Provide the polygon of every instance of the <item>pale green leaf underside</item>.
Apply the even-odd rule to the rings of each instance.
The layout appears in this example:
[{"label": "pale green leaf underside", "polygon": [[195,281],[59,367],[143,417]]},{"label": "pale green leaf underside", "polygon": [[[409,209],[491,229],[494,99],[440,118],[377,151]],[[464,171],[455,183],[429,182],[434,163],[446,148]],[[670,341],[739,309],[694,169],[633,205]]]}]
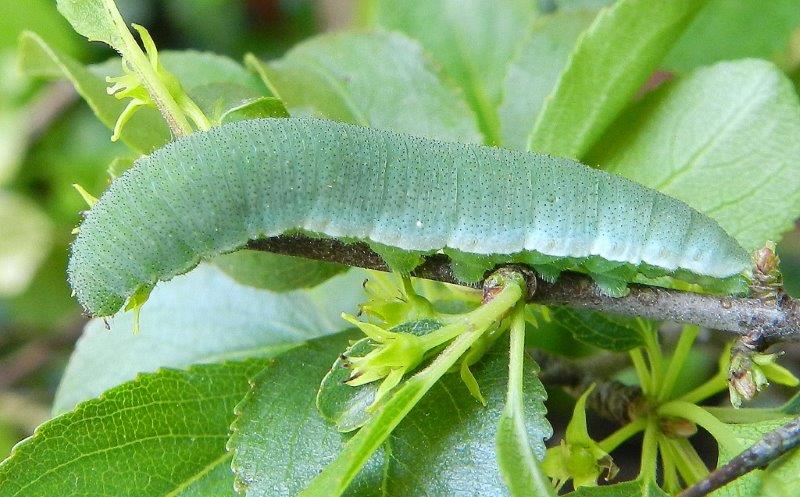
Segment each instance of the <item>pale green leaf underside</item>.
[{"label": "pale green leaf underside", "polygon": [[105,393],[102,398],[83,403],[76,409],[41,426],[33,437],[19,444],[0,468],[0,497],[88,497],[94,497],[235,496],[229,456],[225,449],[235,406],[247,392],[249,379],[264,368],[265,360],[254,361],[197,366],[187,371],[165,370],[142,376]]},{"label": "pale green leaf underside", "polygon": [[765,61],[746,60],[722,63],[701,69],[650,96],[611,131],[594,158],[607,169],[682,200],[715,220],[747,250],[757,249],[768,240],[777,240],[800,213],[800,103],[790,81],[773,65]]},{"label": "pale green leaf underside", "polygon": [[330,278],[347,270],[347,266],[265,252],[244,250],[221,255],[213,259],[213,263],[229,276],[241,284],[277,292],[283,292],[296,289],[314,287]]},{"label": "pale green leaf underside", "polygon": [[[473,371],[488,402],[488,407],[481,406],[470,394],[457,374],[446,374],[398,426],[383,449],[373,457],[345,495],[349,497],[440,497],[483,495],[502,496],[507,494],[498,472],[495,451],[495,431],[502,409],[508,374],[508,341],[504,339],[479,363],[473,366]],[[337,456],[348,437],[322,418],[315,409],[315,390],[333,361],[354,335],[346,334],[315,341],[281,356],[256,380],[256,385],[240,408],[241,414],[235,425],[236,433],[231,441],[231,448],[236,451],[233,466],[247,497],[290,497],[301,491],[316,474]],[[550,428],[544,416],[545,391],[535,375],[535,365],[528,363],[525,370],[525,424],[536,455],[542,457],[544,449],[542,440],[550,436]]]},{"label": "pale green leaf underside", "polygon": [[366,276],[358,270],[336,278],[312,290],[278,294],[239,285],[212,266],[204,265],[155,289],[141,311],[139,334],[133,335],[133,314],[129,312],[120,313],[110,320],[110,330],[106,330],[101,320],[91,321],[79,341],[62,378],[53,408],[55,413],[65,412],[81,401],[97,396],[107,389],[134,378],[137,373],[154,371],[162,367],[186,367],[192,364],[275,355],[314,337],[341,330],[346,324],[339,316],[341,312],[355,313],[363,294],[361,283]]},{"label": "pale green leaf underside", "polygon": [[[673,272],[679,279],[705,275],[704,284],[723,284],[717,291],[730,291],[749,264],[749,257],[717,224],[680,202],[625,179],[563,159],[487,147],[437,141],[373,129],[309,119],[267,119],[235,122],[181,139],[143,159],[112,184],[81,225],[69,265],[70,281],[81,303],[96,316],[115,313],[136,290],[190,270],[201,260],[240,248],[249,240],[300,230],[321,236],[369,241],[378,252],[422,254],[444,249],[455,261],[458,278],[475,282],[498,263],[515,261],[546,270],[577,269],[619,282],[632,281],[640,270],[648,277]],[[392,268],[402,272],[412,270],[420,257],[405,258],[412,265]]]},{"label": "pale green leaf underside", "polygon": [[576,158],[582,157],[629,102],[639,88],[646,82],[657,65],[697,12],[708,0],[620,0],[600,13],[591,26],[581,37],[554,90],[538,117],[534,128],[530,149],[538,152]]},{"label": "pale green leaf underside", "polygon": [[789,45],[792,34],[800,24],[800,1],[792,0],[711,0],[707,5],[696,17],[663,61],[663,68],[680,72],[685,72],[695,68],[721,61],[753,57],[776,61],[781,60],[790,49]]},{"label": "pale green leaf underside", "polygon": [[372,32],[342,32],[315,37],[298,45],[281,58],[268,64],[251,61],[267,79],[268,83],[286,104],[294,116],[312,115],[338,121],[452,141],[475,143],[482,141],[473,114],[456,91],[445,84],[433,64],[423,53],[419,44],[398,33]]},{"label": "pale green leaf underside", "polygon": [[124,43],[120,34],[122,29],[127,30],[126,24],[119,14],[114,0],[57,0],[58,11],[69,21],[75,31],[92,41],[101,41],[115,48],[119,47]]}]

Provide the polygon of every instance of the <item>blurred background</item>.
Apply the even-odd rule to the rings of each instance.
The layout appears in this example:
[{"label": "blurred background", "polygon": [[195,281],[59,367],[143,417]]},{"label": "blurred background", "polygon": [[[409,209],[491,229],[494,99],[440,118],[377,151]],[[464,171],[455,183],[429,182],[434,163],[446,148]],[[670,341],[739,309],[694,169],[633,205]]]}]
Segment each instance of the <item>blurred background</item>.
[{"label": "blurred background", "polygon": [[[68,83],[35,80],[20,74],[16,56],[19,34],[27,29],[38,33],[54,47],[85,63],[102,62],[113,55],[104,44],[90,43],[75,33],[55,9],[55,0],[0,0],[0,461],[6,456],[12,445],[32,432],[33,428],[49,417],[49,406],[62,371],[86,320],[69,291],[65,271],[71,233],[86,205],[71,185],[76,182],[92,192],[102,191],[109,180],[108,167],[112,160],[126,149],[121,143],[111,143],[108,129],[100,123]],[[266,59],[277,57],[293,44],[318,32],[348,24],[352,10],[349,0],[116,0],[126,20],[147,26],[160,48],[211,50],[240,60],[247,51]]]},{"label": "blurred background", "polygon": [[[103,45],[86,43],[57,13],[54,0],[0,0],[0,460],[7,454],[11,446],[49,416],[49,407],[64,365],[86,321],[70,294],[65,275],[68,245],[85,204],[71,185],[77,182],[91,192],[102,191],[108,182],[108,163],[123,151],[123,145],[110,142],[109,133],[67,83],[36,81],[18,72],[15,47],[21,31],[34,30],[57,48],[85,63],[101,62],[112,55]],[[250,51],[265,59],[277,57],[295,43],[314,34],[348,25],[354,15],[356,0],[116,0],[127,20],[148,26],[159,48],[212,50],[239,59]],[[737,58],[750,55],[776,60],[800,85],[800,15],[768,18],[782,35],[765,40],[747,38],[746,24],[726,26],[735,49]],[[780,244],[789,293],[800,295],[800,232],[792,232]],[[800,1],[775,1],[800,13]],[[739,0],[720,0],[712,3],[739,5]],[[714,362],[697,354],[708,370]],[[798,354],[793,352],[786,363],[797,364]],[[752,6],[762,0],[740,2]],[[749,15],[745,9],[739,16],[744,20]],[[714,59],[713,47],[709,47],[709,58]],[[693,36],[703,36],[701,26]],[[557,396],[550,410],[558,408]]]}]

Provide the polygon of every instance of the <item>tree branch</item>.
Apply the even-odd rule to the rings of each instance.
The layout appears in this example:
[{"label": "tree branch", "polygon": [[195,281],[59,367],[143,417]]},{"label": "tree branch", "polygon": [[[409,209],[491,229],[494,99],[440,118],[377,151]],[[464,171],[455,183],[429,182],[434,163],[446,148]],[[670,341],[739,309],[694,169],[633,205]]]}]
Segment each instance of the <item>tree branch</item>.
[{"label": "tree branch", "polygon": [[[721,297],[631,284],[629,296],[618,298],[602,295],[590,278],[579,274],[565,273],[554,284],[538,279],[536,288],[531,289],[529,301],[541,304],[602,311],[621,315],[641,317],[654,320],[690,323],[739,335],[759,333],[767,344],[800,339],[800,308],[797,301],[784,296],[773,303],[751,298]],[[313,238],[301,235],[287,235],[251,241],[247,248],[383,271],[390,271],[385,262],[363,242],[349,243],[327,238]],[[454,277],[449,258],[441,253],[429,256],[411,275],[417,277],[455,284],[463,284]]]},{"label": "tree branch", "polygon": [[784,425],[766,434],[758,441],[749,448],[732,459],[726,464],[712,471],[707,477],[681,492],[677,497],[702,497],[746,474],[753,470],[764,467],[782,455],[800,445],[800,418],[795,418]]}]

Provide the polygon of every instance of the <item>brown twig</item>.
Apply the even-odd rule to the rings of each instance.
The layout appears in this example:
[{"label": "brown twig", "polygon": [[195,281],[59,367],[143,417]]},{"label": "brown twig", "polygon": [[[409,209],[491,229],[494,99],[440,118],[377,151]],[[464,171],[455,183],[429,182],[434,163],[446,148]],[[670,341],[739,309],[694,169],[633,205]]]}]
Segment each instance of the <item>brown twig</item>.
[{"label": "brown twig", "polygon": [[800,418],[797,418],[766,434],[751,447],[732,459],[726,464],[711,472],[707,477],[680,493],[677,497],[702,497],[746,474],[755,469],[763,467],[794,448],[800,446]]},{"label": "brown twig", "polygon": [[[800,307],[797,302],[787,297],[771,302],[750,298],[723,297],[664,289],[641,285],[630,285],[630,294],[621,298],[610,297],[601,293],[590,278],[579,274],[565,273],[554,284],[538,280],[536,291],[528,300],[536,303],[602,311],[621,315],[641,317],[655,320],[694,324],[743,336],[757,329],[767,344],[800,339]],[[337,240],[312,238],[300,235],[274,237],[250,242],[248,248],[383,271],[390,270],[385,262],[364,243],[359,242],[346,244]],[[435,254],[427,258],[412,274],[417,277],[456,284],[460,284],[453,274],[449,259],[444,254]]]}]

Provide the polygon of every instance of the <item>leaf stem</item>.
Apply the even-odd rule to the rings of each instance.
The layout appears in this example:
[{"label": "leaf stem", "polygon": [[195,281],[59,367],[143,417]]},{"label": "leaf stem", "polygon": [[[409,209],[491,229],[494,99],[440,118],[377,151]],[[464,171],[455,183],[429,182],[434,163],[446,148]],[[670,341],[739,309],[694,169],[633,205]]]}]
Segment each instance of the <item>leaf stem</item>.
[{"label": "leaf stem", "polygon": [[693,422],[707,430],[717,441],[720,444],[732,451],[737,452],[741,451],[743,448],[731,429],[703,408],[695,404],[680,400],[669,402],[660,406],[657,410],[659,415],[685,419]]},{"label": "leaf stem", "polygon": [[646,428],[647,424],[646,418],[640,418],[620,428],[598,443],[601,449],[606,452],[609,453],[616,449],[617,447],[630,438]]},{"label": "leaf stem", "polygon": [[663,489],[671,495],[680,491],[680,484],[678,478],[678,472],[676,468],[677,458],[669,444],[670,440],[662,434],[659,438],[658,444],[663,468]]},{"label": "leaf stem", "polygon": [[651,415],[647,417],[642,447],[639,479],[645,482],[655,482],[657,466],[659,429],[657,417]]},{"label": "leaf stem", "polygon": [[668,366],[668,368],[663,380],[661,388],[658,392],[657,401],[662,402],[670,398],[676,381],[682,369],[688,355],[695,340],[699,333],[700,328],[695,325],[685,325],[680,336],[679,340]]},{"label": "leaf stem", "polygon": [[482,305],[474,310],[462,315],[453,318],[450,323],[432,332],[420,337],[422,343],[426,350],[431,350],[455,338],[463,333],[468,329],[475,326],[475,323],[482,323],[486,321],[487,317],[492,315],[493,309],[486,305]]},{"label": "leaf stem", "polygon": [[629,354],[639,380],[642,393],[646,395],[650,393],[651,381],[651,376],[640,347],[629,351]]},{"label": "leaf stem", "polygon": [[508,388],[505,407],[498,425],[496,441],[498,463],[502,477],[512,497],[522,497],[532,495],[544,497],[555,497],[556,493],[549,479],[542,470],[532,451],[525,424],[524,410],[523,383],[525,344],[525,304],[521,301],[513,313],[510,332],[510,351]]},{"label": "leaf stem", "polygon": [[658,338],[658,333],[651,325],[641,318],[636,318],[645,342],[645,348],[650,366],[650,384],[649,391],[652,395],[656,395],[660,391],[663,379],[664,370],[663,367],[663,357]]},{"label": "leaf stem", "polygon": [[112,16],[122,41],[122,45],[115,47],[129,64],[132,70],[138,75],[175,137],[187,135],[192,132],[192,127],[178,103],[163,83],[140,46],[136,41],[118,10],[113,0],[103,0]]},{"label": "leaf stem", "polygon": [[690,485],[706,477],[709,473],[708,469],[700,457],[695,449],[687,439],[670,439],[669,442],[676,456],[675,462],[683,480]]},{"label": "leaf stem", "polygon": [[684,402],[695,404],[704,400],[723,391],[727,388],[727,373],[720,371],[707,381],[693,390],[680,397],[680,400]]},{"label": "leaf stem", "polygon": [[768,408],[743,408],[739,409],[731,407],[703,407],[709,412],[722,422],[735,424],[746,423],[752,423],[761,421],[776,420],[788,417],[791,415],[778,408],[774,409]]}]

